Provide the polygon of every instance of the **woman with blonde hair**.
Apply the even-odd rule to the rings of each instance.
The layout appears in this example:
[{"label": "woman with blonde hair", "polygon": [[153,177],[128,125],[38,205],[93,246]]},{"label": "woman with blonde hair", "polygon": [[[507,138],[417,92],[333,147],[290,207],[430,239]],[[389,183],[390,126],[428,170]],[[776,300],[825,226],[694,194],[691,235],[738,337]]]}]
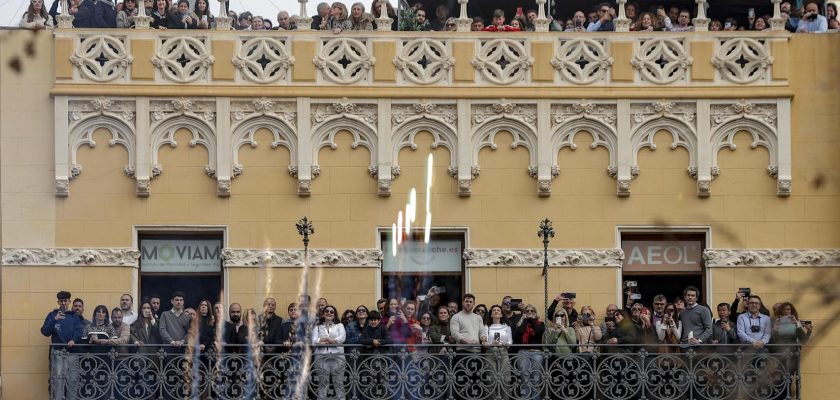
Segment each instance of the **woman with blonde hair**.
[{"label": "woman with blonde hair", "polygon": [[19,27],[32,30],[51,29],[53,28],[53,23],[52,19],[48,14],[44,6],[43,0],[31,0],[28,10],[23,15]]},{"label": "woman with blonde hair", "polygon": [[331,7],[328,18],[323,20],[320,29],[331,31],[335,34],[338,34],[344,31],[352,29],[352,23],[349,17],[348,11],[345,5],[340,2],[334,2]]},{"label": "woman with blonde hair", "polygon": [[602,333],[600,329],[595,323],[596,314],[593,308],[589,305],[581,307],[580,315],[577,321],[573,325],[578,343],[582,347],[579,347],[579,352],[584,353],[592,353],[596,351],[594,345],[600,342],[602,337]]},{"label": "woman with blonde hair", "polygon": [[545,333],[543,337],[543,343],[549,345],[550,352],[561,354],[568,354],[576,351],[568,345],[572,344],[577,344],[577,339],[575,331],[569,324],[569,318],[568,314],[564,308],[559,308],[555,313],[553,319],[547,319]]}]

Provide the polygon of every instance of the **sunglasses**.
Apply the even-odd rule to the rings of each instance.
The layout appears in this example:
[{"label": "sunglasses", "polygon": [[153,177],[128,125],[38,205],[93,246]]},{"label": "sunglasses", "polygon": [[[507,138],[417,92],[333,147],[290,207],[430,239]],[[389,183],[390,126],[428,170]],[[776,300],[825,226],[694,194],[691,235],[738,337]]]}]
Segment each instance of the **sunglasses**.
[{"label": "sunglasses", "polygon": [[536,313],[536,311],[534,310],[525,310],[525,313]]},{"label": "sunglasses", "polygon": [[324,310],[323,313],[326,314],[334,314],[336,313],[332,310]]}]

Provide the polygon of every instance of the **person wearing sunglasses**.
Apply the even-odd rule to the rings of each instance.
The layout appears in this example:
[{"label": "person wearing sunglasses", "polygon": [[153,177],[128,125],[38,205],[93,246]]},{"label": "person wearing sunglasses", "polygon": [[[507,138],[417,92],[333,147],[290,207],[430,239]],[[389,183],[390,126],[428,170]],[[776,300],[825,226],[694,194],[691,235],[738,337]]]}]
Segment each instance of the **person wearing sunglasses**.
[{"label": "person wearing sunglasses", "polygon": [[551,352],[559,354],[567,354],[575,352],[577,350],[567,345],[572,345],[577,344],[577,339],[575,331],[570,325],[569,320],[569,316],[564,308],[559,308],[554,315],[554,319],[546,322],[547,327],[543,338],[543,342],[548,345]]},{"label": "person wearing sunglasses", "polygon": [[614,31],[615,29],[612,19],[615,18],[615,10],[611,7],[609,3],[600,3],[597,9],[598,19],[589,25],[586,30],[589,32],[602,31]]},{"label": "person wearing sunglasses", "polygon": [[369,316],[369,311],[367,307],[363,305],[359,305],[355,311],[355,320],[348,323],[345,328],[346,330],[346,337],[345,344],[352,344],[350,345],[360,344],[362,333],[367,325]]},{"label": "person wearing sunglasses", "polygon": [[346,341],[346,332],[343,325],[337,319],[337,311],[334,306],[329,305],[324,308],[318,324],[313,331],[312,341],[316,347],[314,352],[315,356],[313,370],[323,375],[319,377],[324,384],[319,385],[317,391],[317,398],[324,399],[328,397],[330,385],[325,383],[331,380],[335,391],[335,398],[345,399],[344,375],[346,363],[343,357],[344,349],[341,345]]}]

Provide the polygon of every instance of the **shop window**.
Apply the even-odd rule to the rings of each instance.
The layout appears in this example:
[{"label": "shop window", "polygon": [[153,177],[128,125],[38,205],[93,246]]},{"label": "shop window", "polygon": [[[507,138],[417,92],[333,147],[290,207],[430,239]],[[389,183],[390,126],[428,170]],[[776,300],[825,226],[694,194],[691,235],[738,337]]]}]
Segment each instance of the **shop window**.
[{"label": "shop window", "polygon": [[171,308],[170,298],[173,292],[180,291],[185,293],[185,307],[196,307],[200,301],[206,299],[212,303],[219,302],[223,283],[221,251],[223,247],[223,240],[221,232],[195,234],[139,234],[139,241],[141,254],[140,265],[140,297],[142,302],[152,294],[158,294],[161,298],[161,312]]},{"label": "shop window", "polygon": [[432,286],[445,288],[445,293],[441,293],[441,304],[452,300],[459,303],[464,290],[464,263],[462,255],[465,245],[465,232],[431,232],[429,244],[425,243],[422,230],[408,236],[394,249],[391,231],[382,231],[380,235],[383,254],[382,273],[382,298],[416,299],[420,296],[425,296]]}]

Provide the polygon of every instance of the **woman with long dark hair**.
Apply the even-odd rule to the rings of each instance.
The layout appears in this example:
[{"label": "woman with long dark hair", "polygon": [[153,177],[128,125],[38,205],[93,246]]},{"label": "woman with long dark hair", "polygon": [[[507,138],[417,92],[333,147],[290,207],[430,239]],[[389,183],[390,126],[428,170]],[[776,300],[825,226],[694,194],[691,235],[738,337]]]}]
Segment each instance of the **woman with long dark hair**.
[{"label": "woman with long dark hair", "polygon": [[208,0],[196,0],[193,12],[189,15],[197,22],[197,29],[215,29],[216,25],[215,18],[210,11],[208,4]]},{"label": "woman with long dark hair", "polygon": [[148,345],[158,345],[162,343],[158,321],[155,318],[150,303],[146,302],[141,305],[139,318],[131,325],[130,329],[131,339],[131,343],[138,345],[137,353],[155,354],[159,351],[158,347]]},{"label": "woman with long dark hair", "polygon": [[[104,305],[98,305],[94,310],[90,325],[86,326],[83,332],[83,339],[87,339],[88,344],[103,345],[107,344],[109,339],[116,338],[116,333],[111,323],[108,308]],[[95,353],[108,353],[108,346],[91,346],[88,351]]]},{"label": "woman with long dark hair", "polygon": [[345,398],[344,375],[346,364],[343,354],[345,349],[341,346],[336,346],[344,343],[346,338],[346,332],[343,325],[337,319],[337,311],[334,306],[329,305],[324,308],[318,324],[313,331],[312,341],[316,346],[315,351],[314,370],[319,371],[325,375],[321,377],[316,396],[320,399],[327,398],[330,384],[326,383],[331,380],[335,391],[335,398],[341,399]]},{"label": "woman with long dark hair", "polygon": [[[437,310],[437,319],[434,320],[431,326],[429,335],[432,343],[435,344],[454,344],[455,340],[451,337],[450,330],[450,312],[446,305],[440,305]],[[441,353],[446,352],[446,347],[442,347],[439,351]],[[438,352],[438,351],[432,350],[432,352]]]},{"label": "woman with long dark hair", "polygon": [[157,29],[163,30],[168,29],[169,23],[172,19],[170,13],[171,6],[169,0],[154,0],[154,6],[151,14],[152,20],[151,27]]},{"label": "woman with long dark hair", "polygon": [[31,0],[28,9],[23,15],[19,27],[32,30],[51,29],[53,28],[53,22],[51,18],[44,7],[43,0]]}]

